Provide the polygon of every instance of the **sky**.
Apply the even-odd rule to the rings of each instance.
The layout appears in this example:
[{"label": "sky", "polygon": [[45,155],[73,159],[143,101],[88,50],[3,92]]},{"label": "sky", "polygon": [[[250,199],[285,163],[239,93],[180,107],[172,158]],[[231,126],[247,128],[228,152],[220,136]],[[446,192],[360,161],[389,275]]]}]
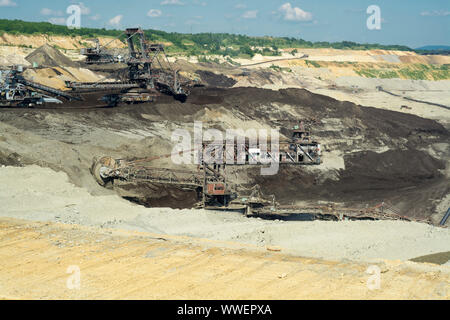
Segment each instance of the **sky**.
[{"label": "sky", "polygon": [[[427,45],[450,45],[450,0],[444,0],[302,0],[175,0],[86,0],[82,2],[75,0],[0,0],[0,19],[19,19],[27,21],[45,21],[63,25],[69,16],[66,12],[68,5],[77,4],[81,7],[81,27],[120,29],[139,26],[145,29],[156,29],[171,32],[193,33],[206,32],[220,32],[242,34],[253,36],[282,36],[300,38],[311,41],[352,41],[362,43],[398,44],[415,48]],[[366,12],[370,5],[379,6],[381,15],[381,30],[369,30],[365,21],[372,15]]]}]

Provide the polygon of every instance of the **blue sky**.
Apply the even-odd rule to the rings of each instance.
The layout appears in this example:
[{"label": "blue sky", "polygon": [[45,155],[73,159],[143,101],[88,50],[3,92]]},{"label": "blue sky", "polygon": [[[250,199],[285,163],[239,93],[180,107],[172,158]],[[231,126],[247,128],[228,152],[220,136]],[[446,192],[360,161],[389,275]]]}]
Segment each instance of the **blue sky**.
[{"label": "blue sky", "polygon": [[[0,0],[0,18],[19,19],[30,21],[49,21],[62,25],[68,16],[65,9],[71,4],[81,4],[83,14],[81,22],[83,27],[115,28],[120,29],[133,26],[188,33],[193,32],[223,32],[262,36],[266,35],[294,37],[312,41],[340,41],[345,40],[366,43],[399,44],[415,47],[426,45],[450,45],[450,0],[321,0],[317,1],[307,0],[247,0],[123,0],[119,1],[105,0],[85,0],[80,3],[78,0]],[[381,10],[381,30],[367,30],[366,21],[369,16],[366,12],[368,5],[378,5]]]}]

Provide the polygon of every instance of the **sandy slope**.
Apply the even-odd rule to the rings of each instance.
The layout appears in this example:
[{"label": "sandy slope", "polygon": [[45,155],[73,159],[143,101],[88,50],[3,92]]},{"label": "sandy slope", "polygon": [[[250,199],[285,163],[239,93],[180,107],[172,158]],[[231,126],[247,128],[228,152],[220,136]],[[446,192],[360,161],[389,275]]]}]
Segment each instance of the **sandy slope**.
[{"label": "sandy slope", "polygon": [[[93,46],[93,43],[88,41],[80,36],[73,37],[63,36],[34,35],[12,35],[5,33],[0,36],[0,45],[17,46],[23,45],[30,46],[34,48],[37,48],[45,44],[49,44],[53,46],[57,46],[63,49],[77,49],[81,48],[86,45],[90,45]],[[109,48],[122,48],[125,46],[120,40],[107,37],[99,37],[99,41],[102,46],[107,44]]]},{"label": "sandy slope", "polygon": [[[449,299],[449,277],[450,267],[439,267],[409,262],[387,261],[375,265],[380,274],[380,288],[375,290],[367,272],[369,264],[344,261],[337,262],[293,257],[282,253],[256,249],[251,247],[193,239],[142,233],[132,233],[47,223],[32,223],[7,219],[0,219],[0,298],[15,299],[214,299],[432,299]],[[74,272],[79,271],[79,283]]]}]

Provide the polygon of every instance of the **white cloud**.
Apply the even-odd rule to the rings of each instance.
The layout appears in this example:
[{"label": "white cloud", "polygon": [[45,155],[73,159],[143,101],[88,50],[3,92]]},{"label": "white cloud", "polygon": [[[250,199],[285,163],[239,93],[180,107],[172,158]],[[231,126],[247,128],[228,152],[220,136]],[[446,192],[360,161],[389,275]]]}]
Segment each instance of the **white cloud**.
[{"label": "white cloud", "polygon": [[53,24],[57,24],[62,25],[66,24],[66,18],[63,18],[53,17],[49,19],[48,18],[48,22],[52,23]]},{"label": "white cloud", "polygon": [[123,17],[123,15],[118,15],[109,20],[109,24],[112,25],[117,25],[115,26],[119,25]]},{"label": "white cloud", "polygon": [[165,0],[161,2],[161,5],[184,5],[184,3],[179,0]]},{"label": "white cloud", "polygon": [[10,0],[0,0],[0,7],[16,7],[17,5],[18,4]]},{"label": "white cloud", "polygon": [[283,13],[283,19],[289,21],[308,21],[312,20],[312,14],[301,9],[297,7],[292,7],[290,3],[284,3],[279,9],[279,11]]},{"label": "white cloud", "polygon": [[47,8],[44,8],[39,12],[43,15],[49,16],[50,15],[58,16],[62,16],[65,14],[61,11],[58,11]]},{"label": "white cloud", "polygon": [[100,20],[101,16],[98,14],[92,16],[90,16],[89,19],[95,21],[96,21]]},{"label": "white cloud", "polygon": [[154,18],[159,17],[162,15],[162,11],[157,9],[152,9],[148,11],[147,16],[152,17]]},{"label": "white cloud", "polygon": [[438,10],[434,10],[432,11],[424,11],[420,13],[420,15],[425,16],[446,16],[450,15],[450,11]]},{"label": "white cloud", "polygon": [[240,3],[238,4],[236,4],[235,7],[237,9],[243,9],[247,8],[247,5]]},{"label": "white cloud", "polygon": [[247,19],[253,19],[257,18],[258,10],[253,10],[245,12],[242,16],[242,18]]}]

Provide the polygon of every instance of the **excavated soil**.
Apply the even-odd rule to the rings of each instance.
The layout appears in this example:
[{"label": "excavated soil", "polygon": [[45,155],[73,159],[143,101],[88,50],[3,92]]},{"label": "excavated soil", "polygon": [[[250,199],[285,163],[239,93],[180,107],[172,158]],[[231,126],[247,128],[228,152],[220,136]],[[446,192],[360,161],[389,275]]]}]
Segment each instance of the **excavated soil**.
[{"label": "excavated soil", "polygon": [[396,203],[396,208],[407,216],[420,219],[429,218],[429,213],[433,211],[433,203],[442,199],[450,190],[448,179],[439,171],[445,167],[444,161],[433,158],[424,152],[409,149],[389,151],[379,154],[372,151],[359,152],[344,157],[346,169],[339,171],[339,180],[319,182],[316,174],[306,172],[300,168],[286,166],[282,167],[279,174],[285,178],[281,179],[276,176],[264,177],[255,172],[253,178],[262,188],[264,194],[274,194],[278,200],[289,204],[298,200],[309,201],[318,201],[326,199],[337,202],[344,202],[351,207],[373,206],[382,202]]},{"label": "excavated soil", "polygon": [[24,58],[32,64],[36,62],[39,66],[52,67],[77,67],[77,63],[74,62],[58,50],[48,44],[44,44],[44,45],[40,47]]},{"label": "excavated soil", "polygon": [[[179,128],[185,128],[192,131],[194,121],[202,121],[205,129],[209,127],[224,130],[231,128],[279,128],[283,139],[290,137],[290,128],[303,119],[315,119],[317,124],[312,128],[314,137],[324,146],[323,162],[322,166],[302,167],[281,167],[276,176],[261,176],[258,168],[238,168],[233,178],[235,185],[243,189],[259,183],[265,195],[274,194],[281,204],[294,204],[332,202],[353,207],[373,206],[384,201],[390,203],[405,216],[428,219],[435,215],[443,215],[436,208],[449,192],[448,176],[449,140],[449,131],[438,122],[403,113],[359,106],[349,102],[342,102],[301,89],[289,89],[276,91],[254,88],[194,88],[186,103],[181,103],[168,96],[161,96],[155,104],[127,105],[107,109],[99,100],[100,94],[85,96],[85,101],[64,105],[58,110],[0,109],[0,122],[21,133],[20,139],[13,133],[0,134],[6,141],[0,141],[0,151],[8,155],[15,152],[32,163],[36,162],[67,172],[74,183],[93,192],[100,192],[89,173],[92,156],[109,155],[119,158],[135,158],[170,154],[173,144],[170,140],[172,130]],[[179,198],[176,191],[139,186],[130,188],[132,195],[127,197],[134,201],[152,206],[189,207],[194,203],[192,194],[183,191]],[[32,141],[44,144],[52,156],[34,151]],[[160,165],[166,167],[178,167],[169,160]],[[29,149],[22,147],[30,143]]]},{"label": "excavated soil", "polygon": [[192,208],[200,200],[199,195],[195,190],[184,189],[174,186],[161,184],[141,183],[137,184],[134,183],[130,184],[124,184],[114,187],[121,196],[130,201],[147,207],[167,207],[177,209]]},{"label": "excavated soil", "polygon": [[415,258],[411,259],[410,260],[414,262],[428,263],[440,265],[449,264],[450,260],[450,251],[446,251],[448,252],[441,252],[428,255]]},{"label": "excavated soil", "polygon": [[200,77],[203,83],[207,84],[208,86],[215,87],[221,87],[228,88],[234,86],[237,82],[237,81],[222,74],[217,74],[211,71],[197,70],[196,72]]}]

